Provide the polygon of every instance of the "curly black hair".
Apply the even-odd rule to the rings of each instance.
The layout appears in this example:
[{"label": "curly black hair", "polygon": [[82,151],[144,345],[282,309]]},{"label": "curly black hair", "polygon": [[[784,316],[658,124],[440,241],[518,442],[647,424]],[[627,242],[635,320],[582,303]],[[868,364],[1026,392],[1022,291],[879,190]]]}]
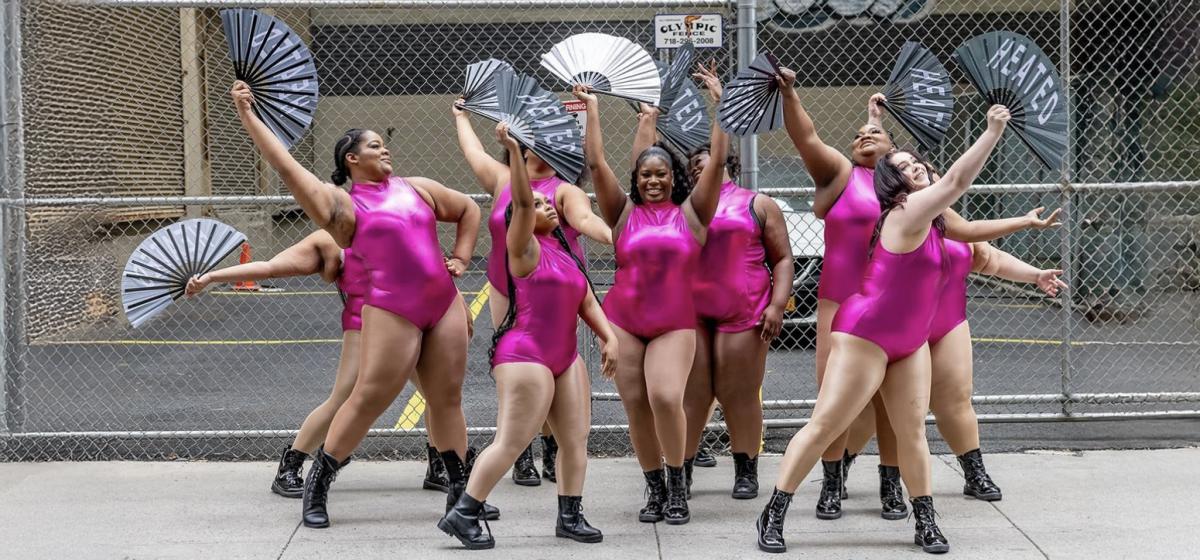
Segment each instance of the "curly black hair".
[{"label": "curly black hair", "polygon": [[691,181],[681,157],[674,152],[665,144],[661,142],[657,142],[640,153],[631,172],[629,196],[634,204],[642,204],[643,200],[637,188],[639,170],[646,161],[655,157],[663,159],[667,162],[671,170],[672,180],[671,202],[680,206],[687,198],[691,191],[692,187]]}]

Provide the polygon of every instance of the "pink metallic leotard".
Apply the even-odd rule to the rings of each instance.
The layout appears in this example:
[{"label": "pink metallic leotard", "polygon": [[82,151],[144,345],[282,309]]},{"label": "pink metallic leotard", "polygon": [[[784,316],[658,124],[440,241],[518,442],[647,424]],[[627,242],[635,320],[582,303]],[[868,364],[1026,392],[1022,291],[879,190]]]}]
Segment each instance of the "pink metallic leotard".
[{"label": "pink metallic leotard", "polygon": [[721,186],[717,211],[708,229],[706,242],[702,250],[694,291],[695,306],[701,320],[715,322],[718,332],[743,332],[757,325],[770,300],[771,276],[766,266],[766,256],[762,238],[763,228],[752,206],[757,194],[728,181]]},{"label": "pink metallic leotard", "polygon": [[967,243],[946,239],[945,244],[946,256],[949,261],[946,285],[940,294],[929,337],[929,344],[933,346],[960,324],[966,321],[966,281],[972,267],[972,247]]},{"label": "pink metallic leotard", "polygon": [[693,287],[699,263],[701,246],[692,233],[682,208],[668,201],[634,205],[616,242],[615,253],[617,268],[613,285],[602,304],[609,320],[625,331],[646,341],[670,331],[696,328],[697,319],[693,298]]},{"label": "pink metallic leotard", "polygon": [[[511,201],[511,183],[502,188],[496,196],[488,222],[492,243],[488,258],[487,271],[487,279],[494,289],[506,290],[507,280],[505,265],[506,253],[506,229],[504,216],[507,207]],[[552,204],[556,204],[556,195],[558,187],[565,182],[555,176],[530,181],[533,192],[540,192],[550,200]],[[573,252],[586,264],[583,251],[578,241],[579,232],[566,223],[565,214],[556,206],[563,231]]]},{"label": "pink metallic leotard", "polygon": [[369,286],[368,276],[360,258],[353,254],[353,248],[343,249],[342,256],[341,272],[337,281],[337,286],[342,295],[344,305],[342,313],[342,326],[344,331],[355,330],[361,330],[362,323],[361,312]]},{"label": "pink metallic leotard", "polygon": [[906,358],[927,342],[941,292],[945,286],[948,270],[940,233],[932,225],[925,241],[915,250],[902,254],[890,253],[879,242],[875,247],[859,292],[849,297],[842,303],[833,320],[831,331],[850,334],[871,341],[884,350],[890,363]]},{"label": "pink metallic leotard", "polygon": [[840,304],[857,292],[867,269],[867,256],[874,227],[881,213],[881,207],[874,190],[874,170],[856,165],[852,169],[847,185],[824,219],[824,233],[825,247],[817,298],[833,301]]},{"label": "pink metallic leotard", "polygon": [[351,247],[368,273],[369,286],[364,304],[380,308],[405,318],[422,330],[428,330],[438,322],[458,296],[457,290],[445,266],[436,229],[436,219],[432,208],[405,179],[391,176],[384,184],[353,184],[350,194],[355,205],[356,227]]},{"label": "pink metallic leotard", "polygon": [[589,290],[588,282],[574,260],[554,237],[536,235],[541,250],[539,262],[531,274],[525,277],[512,277],[517,292],[515,321],[513,327],[501,336],[494,353],[493,366],[506,363],[529,362],[545,365],[556,378],[564,373],[575,360],[577,355],[576,327],[579,309]]}]

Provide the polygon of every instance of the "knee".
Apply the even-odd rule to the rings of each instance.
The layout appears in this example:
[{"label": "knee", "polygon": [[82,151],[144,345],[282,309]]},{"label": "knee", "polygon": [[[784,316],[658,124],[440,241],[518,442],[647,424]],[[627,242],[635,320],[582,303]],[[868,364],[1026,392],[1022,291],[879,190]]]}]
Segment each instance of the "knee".
[{"label": "knee", "polygon": [[431,408],[440,411],[461,409],[462,396],[461,391],[456,388],[436,388],[427,393],[423,393],[424,398]]},{"label": "knee", "polygon": [[960,386],[941,390],[931,395],[930,407],[937,415],[946,414],[954,414],[961,413],[972,408],[972,388],[969,386]]},{"label": "knee", "polygon": [[661,391],[651,391],[648,397],[650,408],[657,414],[674,410],[679,410],[683,408],[683,391],[667,390]]}]

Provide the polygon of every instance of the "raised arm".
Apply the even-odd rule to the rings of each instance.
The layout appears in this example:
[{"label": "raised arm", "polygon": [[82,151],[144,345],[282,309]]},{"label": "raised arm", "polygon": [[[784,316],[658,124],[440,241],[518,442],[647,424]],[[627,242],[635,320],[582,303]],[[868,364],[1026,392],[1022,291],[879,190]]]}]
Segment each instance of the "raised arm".
[{"label": "raised arm", "polygon": [[[717,119],[713,119],[710,139],[709,164],[705,166],[687,200],[701,225],[707,227],[711,222],[718,206],[720,189],[724,176],[724,163],[728,157],[729,137],[721,127]],[[723,87],[716,74],[715,61],[712,66],[708,68],[698,64],[694,77],[703,81],[713,98],[714,104],[718,104]]]},{"label": "raised arm", "polygon": [[[785,128],[789,137],[800,155],[819,193],[823,189],[846,181],[852,168],[852,164],[849,159],[837,150],[823,142],[818,135],[813,121],[802,105],[798,93],[794,88],[796,73],[788,68],[780,68],[781,75],[776,78],[782,92]],[[817,218],[823,218],[824,211],[820,211]]]},{"label": "raised arm", "polygon": [[766,254],[767,265],[771,272],[772,280],[771,299],[761,318],[761,338],[768,341],[781,334],[783,314],[791,294],[794,271],[793,256],[787,225],[781,210],[773,199],[764,195],[757,195],[754,202],[754,211],[763,217],[763,242]]},{"label": "raised arm", "polygon": [[1043,230],[1060,227],[1059,217],[1061,209],[1054,210],[1050,215],[1043,219],[1040,215],[1044,211],[1044,207],[1038,207],[1022,216],[1002,219],[968,221],[952,209],[948,209],[942,214],[945,218],[947,237],[958,241],[970,243],[991,241],[1013,233],[1029,229]]},{"label": "raised arm", "polygon": [[604,312],[593,291],[589,290],[579,309],[579,315],[596,335],[600,341],[602,374],[606,379],[612,379],[616,373],[616,366],[619,353],[618,341]]},{"label": "raised arm", "polygon": [[1011,281],[1036,284],[1038,288],[1051,297],[1057,296],[1060,290],[1068,287],[1059,278],[1063,270],[1053,269],[1042,270],[984,242],[972,244],[972,271],[978,273],[1001,278]]},{"label": "raised arm", "polygon": [[508,133],[508,126],[504,123],[499,123],[495,128],[497,140],[507,148],[510,157],[511,175],[512,217],[506,231],[507,256],[509,260],[511,273],[515,276],[525,277],[536,267],[538,255],[537,244],[533,242],[533,233],[536,220],[534,195],[520,154],[518,142]]},{"label": "raised arm", "polygon": [[328,281],[336,280],[336,275],[327,276],[323,253],[320,241],[325,240],[332,244],[332,240],[327,232],[319,230],[277,254],[268,261],[257,261],[223,268],[205,274],[191,277],[186,285],[185,293],[189,298],[198,294],[211,284],[262,280],[315,274],[322,273],[322,277]]},{"label": "raised arm", "polygon": [[586,86],[576,85],[573,89],[573,94],[587,105],[586,113],[585,142],[584,150],[588,167],[594,186],[601,215],[610,228],[615,226],[626,206],[630,203],[628,195],[620,188],[617,178],[608,163],[604,152],[597,97],[589,91]]},{"label": "raised arm", "polygon": [[329,232],[341,247],[349,246],[354,233],[355,219],[352,202],[347,192],[323,181],[296,161],[284,145],[275,135],[252,111],[253,96],[246,82],[236,81],[230,91],[241,123],[264,159],[274,169],[310,219],[319,227]]},{"label": "raised arm", "polygon": [[[944,212],[965,193],[967,189],[978,175],[987,159],[998,142],[1010,117],[1009,112],[1003,105],[992,105],[987,114],[987,129],[977,140],[949,169],[941,178],[928,187],[908,195],[904,208],[902,227],[909,232],[924,231],[932,220]],[[911,165],[921,165],[915,162]]]},{"label": "raised arm", "polygon": [[559,204],[565,221],[585,236],[601,244],[612,245],[612,232],[610,227],[598,216],[593,211],[591,201],[583,190],[573,184],[561,184],[558,189]]},{"label": "raised arm", "polygon": [[642,152],[654,144],[657,140],[657,132],[656,125],[660,112],[658,108],[645,103],[641,103],[638,115],[638,123],[635,135],[631,157],[631,165],[636,165],[636,160]]},{"label": "raised arm", "polygon": [[883,128],[882,123],[883,108],[886,98],[882,93],[876,93],[869,98],[868,105],[868,117],[867,124],[875,127]]},{"label": "raised arm", "polygon": [[485,193],[493,196],[509,179],[509,167],[491,157],[485,150],[481,142],[473,129],[467,112],[459,108],[460,99],[455,102],[451,109],[455,122],[459,146],[478,183]]},{"label": "raised arm", "polygon": [[436,219],[441,222],[453,223],[457,224],[455,245],[450,257],[445,259],[448,272],[455,277],[461,276],[472,259],[480,225],[481,215],[479,206],[465,194],[449,188],[437,181],[423,177],[410,177],[406,179],[416,187],[425,192],[430,198]]}]

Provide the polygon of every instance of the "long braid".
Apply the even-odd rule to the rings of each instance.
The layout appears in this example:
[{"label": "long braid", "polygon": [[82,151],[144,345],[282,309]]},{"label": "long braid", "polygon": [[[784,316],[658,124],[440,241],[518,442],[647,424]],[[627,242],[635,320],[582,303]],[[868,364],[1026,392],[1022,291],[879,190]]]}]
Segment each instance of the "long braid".
[{"label": "long braid", "polygon": [[596,295],[594,288],[589,275],[582,261],[574,252],[571,248],[569,243],[561,227],[557,227],[553,230],[552,234],[562,247],[571,257],[584,277],[593,296]]},{"label": "long braid", "polygon": [[[508,255],[506,250],[505,255],[505,266],[509,303],[505,316],[500,324],[494,331],[488,355],[490,365],[494,361],[495,351],[502,336],[510,330],[515,324],[517,301],[517,288],[512,275]],[[513,207],[511,201],[505,212],[505,231],[510,227],[513,213]]]}]

